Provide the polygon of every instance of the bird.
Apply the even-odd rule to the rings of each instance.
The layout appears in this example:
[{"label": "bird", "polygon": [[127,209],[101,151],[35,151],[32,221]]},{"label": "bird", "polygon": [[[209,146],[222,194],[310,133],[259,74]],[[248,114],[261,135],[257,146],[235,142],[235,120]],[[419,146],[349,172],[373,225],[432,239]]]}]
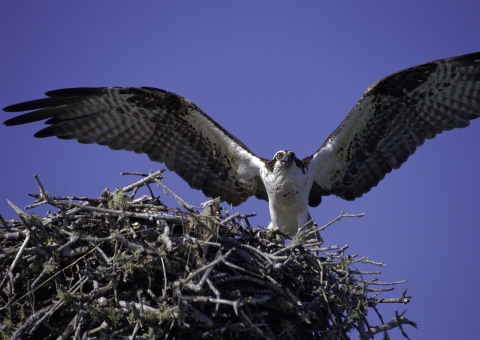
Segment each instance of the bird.
[{"label": "bird", "polygon": [[40,138],[55,136],[61,139],[73,139],[85,144],[96,143],[117,150],[124,150],[147,154],[152,161],[164,163],[168,169],[175,172],[193,188],[200,190],[208,197],[217,198],[233,206],[239,205],[252,196],[268,202],[271,221],[267,228],[279,230],[291,236],[310,222],[308,207],[317,207],[325,196],[334,195],[346,200],[353,200],[368,192],[394,169],[398,169],[425,141],[445,131],[468,126],[470,121],[480,116],[480,51],[469,54],[427,62],[392,74],[372,84],[337,128],[314,153],[300,160],[292,150],[279,150],[271,159],[259,157],[245,145],[188,99],[172,92],[151,87],[121,87],[67,88],[46,92],[46,98],[29,101],[5,107],[6,112],[28,112],[4,121],[4,125],[11,126],[46,120],[47,127],[33,135]]}]

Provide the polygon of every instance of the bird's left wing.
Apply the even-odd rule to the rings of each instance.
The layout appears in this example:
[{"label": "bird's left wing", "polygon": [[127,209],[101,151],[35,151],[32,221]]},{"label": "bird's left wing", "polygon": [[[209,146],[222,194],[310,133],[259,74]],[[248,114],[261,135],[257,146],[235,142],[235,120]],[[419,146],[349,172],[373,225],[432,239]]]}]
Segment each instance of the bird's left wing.
[{"label": "bird's left wing", "polygon": [[347,117],[315,154],[304,159],[303,163],[310,163],[315,172],[315,179],[309,197],[309,205],[314,206],[319,204],[322,196],[333,194],[345,199],[350,200],[360,197],[374,187],[393,169],[398,169],[425,141],[444,131],[468,126],[470,120],[480,117],[480,52],[439,60],[423,64],[392,74],[369,87]]},{"label": "bird's left wing", "polygon": [[75,139],[81,143],[95,143],[108,146],[115,150],[124,150],[147,154],[151,160],[167,164],[167,168],[175,172],[193,188],[202,190],[208,197],[220,197],[222,201],[237,205],[254,195],[261,199],[268,200],[265,188],[259,176],[259,170],[265,162],[251,152],[246,146],[217,123],[189,100],[171,92],[153,88],[107,87],[103,88],[79,88],[63,89],[47,92],[47,98],[21,103],[3,108],[8,112],[18,112],[36,110],[5,121],[6,126],[29,123],[46,119],[50,126],[36,133],[36,137],[56,136],[61,139]]}]

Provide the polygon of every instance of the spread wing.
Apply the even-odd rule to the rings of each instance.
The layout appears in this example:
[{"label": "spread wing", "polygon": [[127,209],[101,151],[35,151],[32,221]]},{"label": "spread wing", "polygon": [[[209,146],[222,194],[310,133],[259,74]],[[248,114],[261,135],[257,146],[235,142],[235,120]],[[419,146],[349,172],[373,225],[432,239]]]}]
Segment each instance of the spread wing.
[{"label": "spread wing", "polygon": [[219,197],[230,204],[237,205],[254,195],[261,199],[268,200],[265,188],[259,176],[259,169],[265,162],[253,154],[245,145],[224,129],[189,100],[173,93],[158,89],[148,88],[116,88],[79,88],[63,89],[47,92],[47,98],[21,103],[3,108],[8,112],[16,112],[36,110],[5,121],[6,126],[29,123],[46,119],[50,126],[36,133],[36,137],[56,136],[61,139],[75,139],[81,143],[95,143],[108,146],[115,150],[124,150],[147,154],[151,160],[167,164],[167,168],[175,172],[193,188],[202,190],[205,195],[211,197]]},{"label": "spread wing", "polygon": [[302,161],[310,162],[316,171],[315,180],[310,193],[309,204],[315,206],[319,204],[322,196],[333,194],[350,201],[360,197],[374,187],[393,169],[397,169],[424,143],[425,139],[433,139],[437,134],[456,128],[462,128],[469,125],[469,121],[478,118],[480,114],[480,52],[439,60],[419,65],[393,74],[370,86],[350,113],[337,129],[333,132],[317,152]]}]

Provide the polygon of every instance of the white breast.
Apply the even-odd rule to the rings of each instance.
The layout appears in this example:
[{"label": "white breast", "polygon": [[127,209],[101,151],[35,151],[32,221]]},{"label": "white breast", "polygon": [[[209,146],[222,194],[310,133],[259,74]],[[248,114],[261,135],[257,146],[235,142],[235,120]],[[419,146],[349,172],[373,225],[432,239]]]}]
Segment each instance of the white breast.
[{"label": "white breast", "polygon": [[308,169],[305,169],[305,173],[299,168],[293,164],[291,167],[275,166],[272,173],[264,169],[262,172],[262,177],[269,199],[269,204],[271,219],[270,228],[278,227],[282,231],[292,235],[296,233],[298,226],[306,223],[308,218],[308,195],[310,190],[311,184],[309,177]]}]

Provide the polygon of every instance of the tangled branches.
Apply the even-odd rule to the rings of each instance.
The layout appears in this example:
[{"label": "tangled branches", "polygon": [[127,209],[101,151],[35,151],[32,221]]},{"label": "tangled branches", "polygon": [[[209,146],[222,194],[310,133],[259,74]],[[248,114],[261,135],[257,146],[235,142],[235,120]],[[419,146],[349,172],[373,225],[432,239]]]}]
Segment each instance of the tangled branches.
[{"label": "tangled branches", "polygon": [[[348,339],[351,331],[356,330],[364,340],[397,327],[407,324],[415,326],[413,322],[398,314],[389,322],[384,322],[376,307],[381,303],[408,303],[410,298],[404,295],[395,299],[379,299],[378,293],[394,289],[378,285],[377,279],[365,280],[366,276],[380,273],[376,271],[365,272],[356,268],[356,263],[384,264],[344,254],[347,247],[324,247],[320,239],[312,239],[300,233],[290,242],[278,231],[269,232],[260,228],[251,228],[249,218],[253,215],[227,214],[214,199],[199,213],[183,201],[186,212],[166,207],[153,194],[134,199],[138,188],[159,181],[163,171],[158,171],[127,187],[112,193],[105,189],[100,198],[48,196],[37,177],[40,190],[32,207],[42,204],[53,205],[58,211],[43,218],[24,212],[10,202],[20,219],[5,221],[0,215],[0,244],[0,334],[3,338],[88,339],[231,339]],[[367,311],[376,311],[381,323],[377,326],[369,325]],[[338,219],[350,216],[342,214]]]}]

